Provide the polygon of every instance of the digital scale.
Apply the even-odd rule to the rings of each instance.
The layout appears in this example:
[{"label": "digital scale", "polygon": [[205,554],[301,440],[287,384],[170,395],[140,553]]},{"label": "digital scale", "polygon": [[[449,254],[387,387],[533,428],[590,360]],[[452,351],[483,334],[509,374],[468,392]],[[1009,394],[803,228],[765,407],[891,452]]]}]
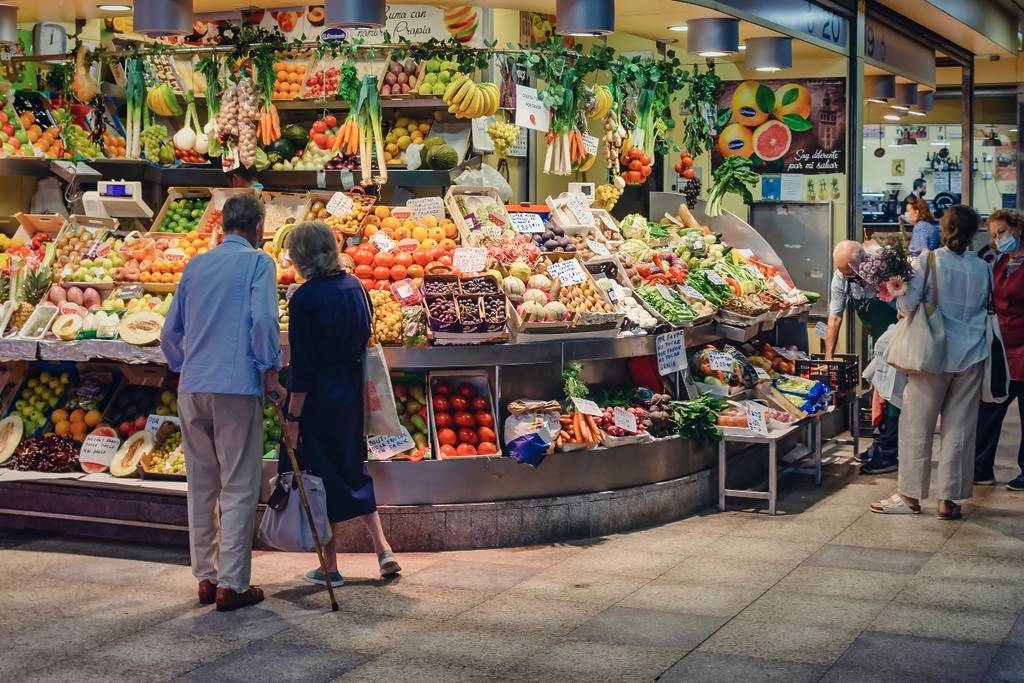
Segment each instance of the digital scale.
[{"label": "digital scale", "polygon": [[152,218],[154,212],[142,199],[142,189],[140,181],[98,181],[97,190],[84,193],[82,199],[85,212],[91,216],[117,218]]}]

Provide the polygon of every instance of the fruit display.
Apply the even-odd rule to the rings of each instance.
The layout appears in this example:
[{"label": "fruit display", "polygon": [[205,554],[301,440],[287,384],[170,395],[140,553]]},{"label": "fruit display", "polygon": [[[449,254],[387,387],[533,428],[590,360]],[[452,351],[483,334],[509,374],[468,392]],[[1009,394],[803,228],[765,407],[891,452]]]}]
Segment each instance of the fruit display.
[{"label": "fruit display", "polygon": [[[304,90],[302,96],[308,98],[326,98],[337,92],[341,75],[340,69],[336,66],[329,63],[320,62],[311,72],[307,73]],[[278,81],[280,81],[281,72],[277,71]],[[289,95],[290,93],[290,82],[289,84]]]},{"label": "fruit display", "polygon": [[694,166],[694,161],[692,156],[684,151],[680,155],[680,160],[675,165],[674,169],[678,175],[686,181],[684,185],[683,192],[687,206],[691,210],[695,208],[701,189],[701,180],[697,176]]},{"label": "fruit display", "polygon": [[671,324],[677,326],[696,319],[698,315],[675,290],[665,285],[642,285],[635,290],[636,294],[653,310],[655,311]]},{"label": "fruit display", "polygon": [[175,146],[174,151],[175,158],[184,164],[204,164],[208,163],[207,158],[194,149],[190,150],[183,150]]},{"label": "fruit display", "polygon": [[152,311],[137,311],[126,315],[121,319],[117,329],[119,338],[128,343],[141,346],[158,343],[164,322],[164,316]]},{"label": "fruit display", "polygon": [[136,475],[138,464],[153,451],[154,443],[153,434],[143,430],[136,432],[125,439],[109,465],[110,475],[117,477],[130,477]]},{"label": "fruit display", "polygon": [[616,425],[615,420],[615,410],[612,406],[603,408],[601,417],[597,418],[597,423],[600,429],[610,436],[614,437],[635,436],[641,434],[647,434],[647,429],[650,424],[647,411],[643,408],[638,406],[630,406],[623,409],[635,418],[637,425],[636,431],[627,431],[626,428]]},{"label": "fruit display", "polygon": [[170,434],[158,442],[150,453],[140,460],[145,474],[174,475],[183,479],[186,475],[184,452],[181,442],[182,438],[180,430],[176,428]]},{"label": "fruit display", "polygon": [[441,59],[430,59],[423,64],[421,77],[416,87],[411,90],[422,96],[443,96],[454,79],[458,77],[458,63]]},{"label": "fruit display", "polygon": [[448,112],[459,118],[470,119],[494,115],[497,111],[500,99],[500,92],[497,85],[490,83],[477,83],[469,76],[465,74],[458,74],[447,86],[443,92],[442,99],[448,105]]},{"label": "fruit display", "polygon": [[[103,420],[114,426],[119,436],[123,439],[127,439],[133,435],[145,429],[148,416],[153,413],[158,407],[163,405],[161,401],[161,390],[156,387],[150,387],[135,385],[129,385],[123,387],[113,398],[103,415]],[[166,392],[172,397],[172,392]]]},{"label": "fruit display", "polygon": [[441,458],[465,456],[499,456],[494,417],[486,378],[482,376],[457,377],[431,378],[431,409],[437,444]]},{"label": "fruit display", "polygon": [[103,149],[107,156],[111,158],[125,158],[127,153],[126,148],[126,139],[119,134],[113,133],[108,128],[103,135]]},{"label": "fruit display", "polygon": [[38,152],[45,153],[49,148],[55,139],[59,139],[59,131],[54,127],[45,141],[40,141],[44,134],[40,126],[35,123],[35,114],[30,111],[25,112],[19,117],[13,105],[9,101],[0,112],[0,153],[4,156],[33,156]]},{"label": "fruit display", "polygon": [[420,68],[414,60],[407,59],[403,61],[394,60],[389,63],[383,77],[380,81],[380,96],[391,96],[417,94],[420,76]]},{"label": "fruit display", "polygon": [[624,151],[620,157],[621,171],[620,176],[626,185],[642,185],[651,174],[653,170],[653,159],[639,148],[633,147],[627,151]]},{"label": "fruit display", "polygon": [[8,463],[12,470],[47,472],[52,473],[64,473],[76,471],[78,467],[78,462],[80,443],[71,437],[50,434],[44,436],[27,438],[20,443]]},{"label": "fruit display", "polygon": [[143,151],[147,160],[155,164],[169,165],[174,162],[175,156],[173,146],[167,142],[168,132],[166,126],[159,124],[152,124],[145,127],[140,134],[140,139],[143,145]]},{"label": "fruit display", "polygon": [[60,403],[71,382],[71,375],[66,372],[57,373],[44,370],[37,375],[27,379],[15,399],[13,406],[12,413],[20,416],[23,422],[25,432],[30,435],[41,429],[48,422],[48,417]]},{"label": "fruit display", "polygon": [[49,290],[51,277],[51,270],[47,267],[42,267],[38,269],[24,269],[18,275],[17,279],[12,278],[8,285],[11,292],[18,292],[17,301],[17,306],[14,310],[7,328],[16,332],[21,329],[29,322],[37,305]]},{"label": "fruit display", "polygon": [[303,61],[289,60],[277,61],[273,66],[275,75],[272,99],[283,100],[294,99],[298,97],[303,85],[306,81],[306,74],[308,67],[308,63]]},{"label": "fruit display", "polygon": [[504,121],[496,121],[488,126],[487,133],[494,145],[494,153],[499,158],[503,158],[507,157],[509,149],[515,144],[518,139],[520,131],[519,127]]},{"label": "fruit display", "polygon": [[95,159],[103,156],[103,152],[97,142],[92,139],[90,133],[77,123],[73,122],[71,115],[65,109],[57,109],[53,111],[53,116],[61,132],[61,136],[66,149],[73,154],[79,155],[87,159]]},{"label": "fruit display", "polygon": [[613,210],[619,199],[622,195],[626,184],[623,175],[618,175],[611,182],[602,184],[595,189],[595,208],[600,208],[609,211]]},{"label": "fruit display", "polygon": [[0,421],[0,465],[2,465],[10,459],[21,440],[24,434],[24,422],[21,416],[17,414],[12,414]]},{"label": "fruit display", "polygon": [[149,237],[131,236],[119,247],[119,253],[123,260],[122,265],[114,268],[114,279],[118,282],[129,282],[173,284],[179,281],[186,264],[194,256],[208,251],[208,240],[194,231],[184,234]]},{"label": "fruit display", "polygon": [[402,375],[392,377],[392,387],[400,422],[409,432],[415,444],[413,448],[396,455],[396,459],[415,461],[432,458],[429,442],[428,413],[425,377],[413,375]]},{"label": "fruit display", "polygon": [[372,289],[369,294],[373,307],[373,323],[372,327],[374,339],[381,344],[401,344],[403,336],[403,319],[401,307],[390,291],[382,289]]},{"label": "fruit display", "polygon": [[199,220],[205,212],[209,203],[209,197],[183,197],[175,199],[169,199],[166,205],[166,212],[158,224],[153,227],[154,232],[188,233],[198,229]]},{"label": "fruit display", "polygon": [[387,164],[406,166],[406,150],[413,144],[421,144],[430,131],[431,121],[427,119],[417,120],[406,117],[399,117],[385,138],[385,148],[384,157]]},{"label": "fruit display", "polygon": [[283,432],[283,428],[279,421],[279,413],[277,407],[270,403],[263,407],[263,420],[262,424],[263,440],[263,448],[262,452],[266,456],[276,457],[278,448],[282,438]]},{"label": "fruit display", "polygon": [[101,414],[97,409],[86,411],[80,408],[69,410],[62,408],[53,412],[50,418],[51,426],[51,432],[59,436],[69,436],[79,442],[83,441],[89,430],[97,426],[101,418]]},{"label": "fruit display", "polygon": [[54,244],[57,279],[62,282],[113,282],[114,269],[123,265],[124,259],[118,252],[121,242],[110,235],[106,230],[77,225],[68,225],[60,234]]},{"label": "fruit display", "polygon": [[287,333],[289,328],[289,313],[287,292],[287,288],[278,287],[278,316],[281,333]]},{"label": "fruit display", "polygon": [[601,313],[610,314],[615,313],[614,307],[599,290],[592,279],[588,278],[584,283],[558,287],[558,301],[563,304],[568,313]]}]

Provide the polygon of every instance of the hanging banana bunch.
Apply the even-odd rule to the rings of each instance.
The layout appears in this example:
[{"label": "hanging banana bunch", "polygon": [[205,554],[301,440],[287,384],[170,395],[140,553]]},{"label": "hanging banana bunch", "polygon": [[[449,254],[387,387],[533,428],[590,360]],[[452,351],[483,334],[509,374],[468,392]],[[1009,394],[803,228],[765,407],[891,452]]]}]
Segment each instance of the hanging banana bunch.
[{"label": "hanging banana bunch", "polygon": [[[593,106],[587,108],[587,118],[594,120],[604,119],[612,108],[614,101],[611,91],[608,86],[602,85],[595,85],[591,91],[593,98]],[[588,104],[591,102],[588,96]]]}]

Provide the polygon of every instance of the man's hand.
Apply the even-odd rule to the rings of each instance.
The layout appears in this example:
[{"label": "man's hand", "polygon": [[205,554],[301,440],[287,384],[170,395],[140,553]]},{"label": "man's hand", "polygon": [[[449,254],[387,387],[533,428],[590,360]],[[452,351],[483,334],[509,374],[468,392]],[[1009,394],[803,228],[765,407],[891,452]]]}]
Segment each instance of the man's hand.
[{"label": "man's hand", "polygon": [[278,372],[275,368],[264,373],[264,391],[267,399],[275,405],[280,407],[284,405],[284,401],[287,393],[284,387],[280,384]]},{"label": "man's hand", "polygon": [[842,316],[836,316],[830,314],[828,318],[827,329],[824,346],[825,360],[832,360],[839,336],[843,321]]}]

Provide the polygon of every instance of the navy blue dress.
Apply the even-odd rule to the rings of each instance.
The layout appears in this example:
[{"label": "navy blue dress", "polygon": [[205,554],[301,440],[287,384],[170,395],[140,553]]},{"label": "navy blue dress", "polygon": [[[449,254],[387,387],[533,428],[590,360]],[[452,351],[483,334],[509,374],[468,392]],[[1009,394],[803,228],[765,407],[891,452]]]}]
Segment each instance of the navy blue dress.
[{"label": "navy blue dress", "polygon": [[322,478],[325,486],[328,517],[333,524],[371,513],[376,510],[373,482],[365,469],[366,447],[363,432],[363,358],[370,335],[370,322],[367,297],[358,278],[342,273],[334,276],[313,278],[294,291],[289,304],[289,343],[291,352],[289,387],[292,392],[307,393],[300,421],[300,442],[297,454],[301,467]]}]

